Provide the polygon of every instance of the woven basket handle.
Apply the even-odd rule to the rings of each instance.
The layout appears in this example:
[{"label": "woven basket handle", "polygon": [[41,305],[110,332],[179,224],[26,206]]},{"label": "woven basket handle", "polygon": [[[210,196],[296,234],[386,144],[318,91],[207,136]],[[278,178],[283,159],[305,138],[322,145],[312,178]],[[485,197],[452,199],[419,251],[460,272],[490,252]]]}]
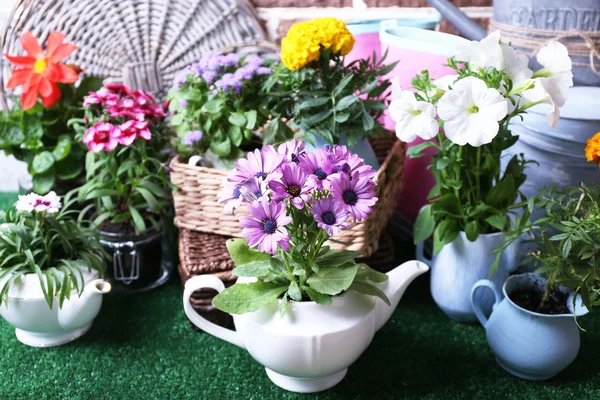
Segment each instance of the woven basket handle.
[{"label": "woven basket handle", "polygon": [[198,314],[193,308],[190,302],[190,298],[195,291],[205,288],[211,288],[221,293],[225,288],[223,282],[215,276],[209,275],[202,275],[191,278],[186,283],[183,298],[183,306],[186,314],[192,323],[205,332],[245,349],[243,339],[239,333],[219,326],[207,320]]}]

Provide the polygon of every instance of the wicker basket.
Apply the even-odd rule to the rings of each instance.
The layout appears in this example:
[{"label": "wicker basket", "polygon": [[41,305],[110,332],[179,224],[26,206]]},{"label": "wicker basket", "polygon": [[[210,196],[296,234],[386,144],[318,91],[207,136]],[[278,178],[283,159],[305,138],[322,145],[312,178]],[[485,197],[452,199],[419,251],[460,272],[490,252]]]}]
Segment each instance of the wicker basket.
[{"label": "wicker basket", "polygon": [[[175,224],[180,228],[232,237],[241,237],[241,228],[239,224],[239,216],[248,214],[244,207],[236,210],[236,215],[230,215],[223,212],[223,205],[218,203],[217,194],[222,187],[222,183],[227,174],[225,171],[204,167],[192,166],[182,162],[178,158],[171,161],[171,181],[178,189],[173,194],[176,215]],[[402,183],[404,159],[404,144],[395,138],[373,139],[371,142],[381,166],[376,175],[376,193],[379,200],[376,204],[372,215],[367,220],[355,224],[350,228],[333,237],[329,244],[332,248],[359,251],[368,256],[377,250],[379,238],[396,206]]]},{"label": "wicker basket", "polygon": [[[18,0],[6,22],[1,39],[2,53],[17,54],[21,52],[20,37],[23,32],[31,31],[43,44],[51,31],[57,30],[66,34],[68,42],[74,43],[80,48],[67,61],[83,68],[85,74],[106,78],[110,81],[125,83],[135,89],[142,89],[160,96],[165,94],[176,73],[199,59],[204,52],[238,43],[266,40],[266,34],[251,4],[245,0]],[[2,63],[2,73],[0,77],[0,101],[6,110],[7,104],[4,86],[12,69],[9,63]]]}]

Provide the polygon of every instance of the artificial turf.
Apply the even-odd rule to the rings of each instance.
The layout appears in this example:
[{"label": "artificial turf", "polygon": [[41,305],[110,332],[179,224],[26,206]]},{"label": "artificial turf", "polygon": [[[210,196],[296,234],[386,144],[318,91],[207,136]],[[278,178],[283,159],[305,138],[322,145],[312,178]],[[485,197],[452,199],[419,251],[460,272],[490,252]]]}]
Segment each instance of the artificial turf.
[{"label": "artificial turf", "polygon": [[[371,346],[349,370],[345,379],[336,387],[326,392],[310,395],[301,395],[283,391],[270,382],[261,366],[243,350],[210,335],[194,332],[182,309],[182,287],[176,275],[163,287],[149,293],[132,296],[106,295],[102,310],[93,327],[84,337],[70,344],[54,348],[38,349],[20,344],[15,337],[13,328],[4,321],[0,322],[0,399],[295,399],[590,399],[600,399],[600,365],[596,351],[600,342],[600,318],[593,316],[584,317],[581,322],[588,331],[581,334],[582,340],[580,354],[571,366],[552,380],[544,382],[530,382],[513,377],[497,366],[485,340],[485,332],[481,326],[460,324],[447,318],[433,303],[428,291],[428,275],[423,275],[412,284],[388,323],[377,333]],[[13,201],[12,195],[0,194],[0,206],[5,207]],[[398,248],[410,252],[410,242],[397,237]]]}]

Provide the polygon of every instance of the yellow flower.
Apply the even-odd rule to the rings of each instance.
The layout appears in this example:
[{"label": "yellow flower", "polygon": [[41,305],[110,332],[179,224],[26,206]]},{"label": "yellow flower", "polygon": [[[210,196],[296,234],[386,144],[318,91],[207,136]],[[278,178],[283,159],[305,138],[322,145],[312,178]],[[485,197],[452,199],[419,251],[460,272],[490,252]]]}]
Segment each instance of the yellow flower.
[{"label": "yellow flower", "polygon": [[588,139],[587,144],[585,151],[587,161],[592,162],[600,166],[600,132],[597,132],[592,138]]},{"label": "yellow flower", "polygon": [[281,55],[282,61],[287,68],[291,70],[297,70],[319,59],[321,49],[331,49],[333,54],[345,56],[352,50],[355,40],[347,28],[344,22],[335,18],[321,18],[294,24],[288,32],[287,36],[283,38]]}]

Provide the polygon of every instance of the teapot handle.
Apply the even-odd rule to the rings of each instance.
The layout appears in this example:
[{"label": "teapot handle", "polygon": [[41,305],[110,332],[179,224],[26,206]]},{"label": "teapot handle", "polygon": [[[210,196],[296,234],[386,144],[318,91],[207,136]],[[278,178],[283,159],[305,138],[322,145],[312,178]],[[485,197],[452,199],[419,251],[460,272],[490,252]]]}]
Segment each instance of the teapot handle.
[{"label": "teapot handle", "polygon": [[244,343],[240,333],[217,325],[205,319],[194,310],[190,302],[190,297],[194,292],[203,288],[211,288],[221,293],[225,288],[223,282],[215,276],[209,275],[202,275],[191,278],[186,282],[183,297],[183,304],[184,310],[187,316],[193,324],[207,333],[245,349]]},{"label": "teapot handle", "polygon": [[422,241],[416,244],[416,259],[421,262],[422,262],[431,268],[432,268],[432,259],[430,259],[425,256],[424,249],[425,241]]},{"label": "teapot handle", "polygon": [[473,287],[471,291],[471,300],[472,306],[477,317],[485,329],[488,319],[484,314],[479,304],[477,302],[475,296],[478,288],[485,287],[491,289],[495,297],[495,301],[494,308],[500,303],[502,299],[499,291],[495,284],[489,280],[485,279],[476,282]]}]

